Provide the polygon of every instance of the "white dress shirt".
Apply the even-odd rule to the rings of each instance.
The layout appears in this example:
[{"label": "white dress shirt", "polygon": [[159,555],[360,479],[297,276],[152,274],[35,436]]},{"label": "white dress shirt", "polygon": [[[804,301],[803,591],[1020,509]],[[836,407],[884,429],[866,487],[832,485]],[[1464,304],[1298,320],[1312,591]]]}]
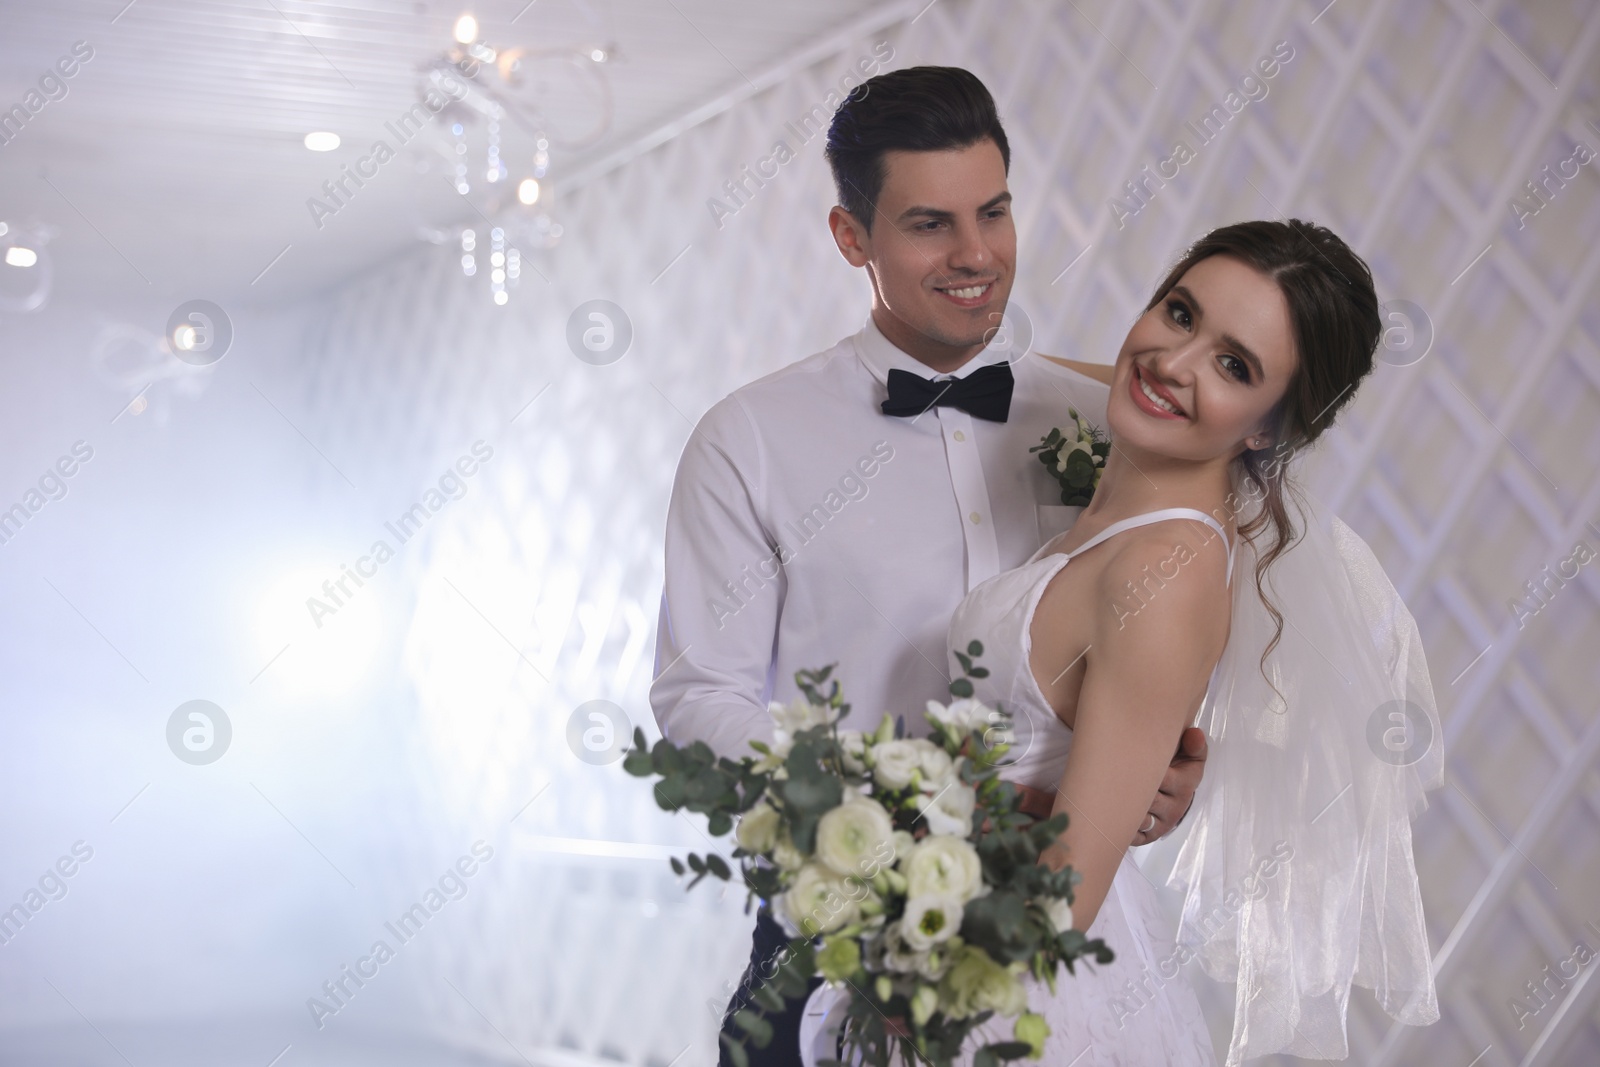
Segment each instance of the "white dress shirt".
[{"label": "white dress shirt", "polygon": [[[986,421],[953,407],[934,407],[913,418],[883,415],[888,370],[897,368],[931,379],[942,377],[892,344],[869,319],[861,331],[832,347],[739,388],[708,410],[685,446],[677,471],[665,530],[665,574],[651,702],[662,733],[679,745],[698,740],[733,758],[749,754],[748,740],[772,737],[767,701],[798,697],[794,672],[834,663],[853,728],[875,728],[883,712],[904,717],[909,733],[925,733],[923,710],[928,699],[949,701],[946,630],[956,604],[977,583],[1026,561],[1045,540],[1068,527],[1081,509],[1060,505],[1060,486],[1030,449],[1053,427],[1070,425],[1069,406],[1103,428],[1109,389],[1089,378],[1032,354],[1012,365],[1016,383],[1006,423]],[[986,364],[984,351],[953,373],[962,378]]]}]

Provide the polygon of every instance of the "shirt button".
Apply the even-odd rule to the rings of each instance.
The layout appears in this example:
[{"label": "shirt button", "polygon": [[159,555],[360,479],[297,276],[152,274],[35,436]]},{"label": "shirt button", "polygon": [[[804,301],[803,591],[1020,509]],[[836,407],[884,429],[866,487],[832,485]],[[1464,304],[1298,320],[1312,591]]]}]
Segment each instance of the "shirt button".
[{"label": "shirt button", "polygon": [[981,519],[980,514],[974,511],[969,514],[970,521],[975,524],[979,523]]},{"label": "shirt button", "polygon": [[964,432],[958,429],[953,434],[954,439],[958,442],[963,442],[966,438]]}]

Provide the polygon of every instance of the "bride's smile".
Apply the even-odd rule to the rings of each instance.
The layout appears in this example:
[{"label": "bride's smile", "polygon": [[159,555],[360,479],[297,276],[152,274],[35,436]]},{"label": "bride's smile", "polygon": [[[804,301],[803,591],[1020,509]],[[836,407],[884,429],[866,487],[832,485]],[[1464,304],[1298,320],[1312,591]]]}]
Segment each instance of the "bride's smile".
[{"label": "bride's smile", "polygon": [[1277,281],[1233,256],[1215,255],[1196,263],[1146,309],[1129,331],[1117,358],[1107,416],[1113,439],[1141,469],[1173,462],[1226,464],[1247,448],[1261,448],[1272,444],[1270,429],[1297,365],[1291,309]]}]

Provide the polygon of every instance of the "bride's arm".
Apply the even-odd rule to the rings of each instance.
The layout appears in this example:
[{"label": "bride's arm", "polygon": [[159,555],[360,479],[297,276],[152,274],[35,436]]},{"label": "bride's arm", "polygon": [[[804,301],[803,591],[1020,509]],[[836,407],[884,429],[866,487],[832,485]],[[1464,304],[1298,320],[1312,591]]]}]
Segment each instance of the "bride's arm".
[{"label": "bride's arm", "polygon": [[1108,386],[1111,385],[1115,369],[1113,365],[1086,362],[1051,356],[1038,353],[1045,359],[1062,366],[1066,367]]},{"label": "bride's arm", "polygon": [[1106,564],[1087,603],[1104,606],[1095,612],[1083,681],[1076,708],[1072,745],[1053,811],[1069,815],[1069,827],[1044,860],[1057,868],[1069,862],[1083,879],[1075,891],[1074,927],[1085,931],[1099,911],[1126,850],[1146,815],[1180,736],[1203,698],[1209,677],[1226,640],[1229,607],[1224,578],[1225,548],[1201,547],[1176,575],[1154,590],[1135,616],[1127,609],[1127,585],[1171,564],[1174,551],[1171,538],[1143,537],[1131,543]]}]

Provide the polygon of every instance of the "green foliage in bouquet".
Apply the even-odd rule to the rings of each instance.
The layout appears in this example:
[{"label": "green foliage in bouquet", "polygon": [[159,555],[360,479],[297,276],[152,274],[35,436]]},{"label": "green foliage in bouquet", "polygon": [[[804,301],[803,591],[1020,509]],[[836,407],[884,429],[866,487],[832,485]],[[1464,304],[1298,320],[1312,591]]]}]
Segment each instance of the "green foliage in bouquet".
[{"label": "green foliage in bouquet", "polygon": [[1052,428],[1030,452],[1038,454],[1041,461],[1062,486],[1061,502],[1069,506],[1084,506],[1088,504],[1101,479],[1111,445],[1105,433],[1089,422],[1075,409],[1069,407],[1069,415],[1073,420],[1072,437],[1065,435],[1060,428]]},{"label": "green foliage in bouquet", "polygon": [[[998,774],[1012,741],[1009,717],[972,699],[982,645],[975,640],[955,654],[967,675],[951,683],[952,703],[928,702],[929,738],[910,738],[886,713],[873,733],[838,728],[848,710],[830,666],[795,674],[802,699],[769,706],[776,724],[772,744],[752,742],[755,754],[737,761],[716,755],[701,741],[681,747],[663,739],[648,747],[640,729],[623,767],[637,777],[656,777],[655,796],[662,809],[703,813],[713,836],[735,832],[734,857],[750,898],[766,900],[791,937],[772,974],[731,1017],[742,1038],[721,1038],[735,1064],[747,1067],[747,1043],[764,1049],[774,1032],[767,1015],[808,994],[810,979],[819,975],[846,993],[842,1051],[850,1061],[887,1067],[894,1052],[946,1067],[980,1027],[997,1015],[1013,1020],[1013,1040],[988,1042],[975,1052],[975,1067],[1040,1055],[1048,1029],[1042,1017],[1028,1011],[1026,976],[1054,990],[1058,969],[1088,956],[1104,963],[1114,958],[1104,943],[1072,928],[1070,906],[1077,874],[1040,863],[1041,856],[1068,826],[1064,813],[1039,822],[1020,811],[1021,794]],[[708,876],[731,881],[733,869],[721,856],[692,854],[671,866],[693,886]]]}]

